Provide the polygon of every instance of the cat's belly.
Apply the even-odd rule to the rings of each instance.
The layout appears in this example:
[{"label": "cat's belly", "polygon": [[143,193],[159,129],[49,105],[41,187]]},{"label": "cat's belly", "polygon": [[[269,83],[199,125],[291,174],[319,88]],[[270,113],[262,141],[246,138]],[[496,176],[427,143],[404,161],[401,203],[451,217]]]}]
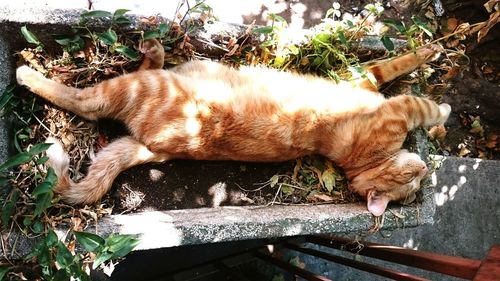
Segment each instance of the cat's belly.
[{"label": "cat's belly", "polygon": [[204,138],[189,136],[182,136],[173,136],[160,142],[156,141],[148,145],[149,149],[154,152],[167,154],[171,158],[191,159],[202,160],[227,160],[269,162],[276,162],[290,160],[305,155],[314,153],[314,151],[280,142],[267,140],[260,138],[256,139],[249,135],[230,136],[230,135],[218,138]]},{"label": "cat's belly", "polygon": [[314,145],[310,143],[312,136],[308,138],[308,132],[301,130],[293,130],[292,126],[284,125],[280,126],[272,123],[260,124],[256,118],[242,122],[231,120],[222,121],[213,119],[205,120],[196,119],[190,120],[189,118],[175,121],[157,128],[154,134],[141,136],[141,140],[152,152],[168,154],[170,158],[185,158],[203,160],[228,160],[251,161],[268,161],[272,162],[289,160],[316,152]]}]

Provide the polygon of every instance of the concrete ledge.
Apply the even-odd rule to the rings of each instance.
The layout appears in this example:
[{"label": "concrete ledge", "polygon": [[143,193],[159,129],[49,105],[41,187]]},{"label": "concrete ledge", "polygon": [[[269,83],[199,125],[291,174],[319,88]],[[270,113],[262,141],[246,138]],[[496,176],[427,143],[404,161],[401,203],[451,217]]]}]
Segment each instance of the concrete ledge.
[{"label": "concrete ledge", "polygon": [[[86,230],[105,236],[112,233],[136,234],[142,239],[138,249],[147,249],[194,244],[261,238],[267,238],[320,233],[345,232],[366,232],[373,223],[373,217],[366,209],[365,203],[357,204],[333,205],[283,206],[227,207],[166,211],[144,212],[126,215],[114,215],[103,218],[95,226]],[[81,10],[18,9],[9,7],[0,7],[0,33],[4,45],[0,45],[0,58],[9,58],[8,62],[0,59],[0,92],[13,81],[13,59],[12,52],[21,48],[22,39],[19,30],[20,26],[27,24],[32,32],[49,36],[66,30],[78,21]],[[412,227],[433,222],[434,208],[432,188],[422,188],[421,203],[414,206],[402,206],[396,205],[389,208],[386,213],[384,228],[389,229],[400,227]],[[18,233],[13,233],[8,236],[4,232],[3,237],[8,241],[7,245],[16,245],[16,249],[1,254],[16,257],[21,256],[29,252],[34,241]],[[5,155],[10,140],[1,134],[0,147],[0,155]],[[60,226],[57,233],[63,238],[68,233],[68,229]]]}]

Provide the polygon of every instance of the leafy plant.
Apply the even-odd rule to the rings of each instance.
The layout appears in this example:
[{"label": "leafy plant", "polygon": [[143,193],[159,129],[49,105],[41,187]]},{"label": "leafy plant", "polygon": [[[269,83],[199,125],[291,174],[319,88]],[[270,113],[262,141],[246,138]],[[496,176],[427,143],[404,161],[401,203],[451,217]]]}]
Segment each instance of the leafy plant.
[{"label": "leafy plant", "polygon": [[35,261],[40,268],[43,277],[47,280],[70,280],[70,278],[83,281],[90,281],[91,279],[83,269],[83,261],[80,255],[73,255],[62,241],[59,240],[56,234],[53,230],[49,230],[45,238],[38,242],[31,253],[25,257],[25,261]]},{"label": "leafy plant", "polygon": [[24,27],[21,27],[21,32],[24,37],[28,43],[30,43],[36,45],[36,50],[38,51],[42,51],[44,46],[40,41],[33,33],[28,30],[26,26],[22,26]]},{"label": "leafy plant", "polygon": [[[396,20],[392,19],[387,19],[383,21],[385,25],[391,27],[401,34],[405,36],[408,44],[411,49],[415,51],[418,45],[418,42],[416,38],[416,34],[418,31],[422,31],[428,36],[432,39],[433,34],[429,27],[417,17],[414,16],[411,18],[414,24],[408,27],[407,27],[403,21]],[[383,43],[387,50],[392,51],[394,50],[394,46],[387,35],[384,35],[381,39]]]},{"label": "leafy plant", "polygon": [[[13,175],[9,174],[9,169],[26,163],[33,162],[33,165],[38,165],[45,162],[46,158],[38,155],[47,149],[48,149],[51,144],[43,143],[33,146],[30,150],[19,153],[9,158],[4,163],[0,165],[0,181],[4,187],[7,182],[13,179]],[[34,202],[35,204],[34,217],[40,216],[47,208],[51,206],[51,201],[53,197],[53,188],[57,180],[53,170],[49,167],[45,179],[41,184],[37,186],[32,194],[35,198]],[[3,211],[1,217],[1,221],[4,226],[9,225],[10,219],[15,211],[16,204],[20,194],[19,190],[13,189],[3,207]],[[24,226],[28,226],[32,223],[30,223]],[[40,229],[39,225],[36,229]]]},{"label": "leafy plant", "polygon": [[97,235],[89,233],[83,232],[74,232],[76,239],[88,252],[92,252],[96,254],[96,256],[93,265],[93,270],[100,266],[104,262],[113,259],[124,257],[138,245],[140,241],[132,236],[131,235],[113,234],[104,239]]}]

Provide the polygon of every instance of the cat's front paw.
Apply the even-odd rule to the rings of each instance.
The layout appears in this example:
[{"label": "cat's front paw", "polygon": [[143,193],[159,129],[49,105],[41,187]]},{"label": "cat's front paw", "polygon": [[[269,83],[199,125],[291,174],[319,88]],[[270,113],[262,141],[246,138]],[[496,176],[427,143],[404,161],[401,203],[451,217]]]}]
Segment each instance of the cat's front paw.
[{"label": "cat's front paw", "polygon": [[42,78],[43,80],[43,75],[35,70],[25,65],[24,65],[16,69],[16,74],[17,84],[29,87],[33,85]]},{"label": "cat's front paw", "polygon": [[451,112],[451,106],[449,104],[445,103],[439,105],[440,116],[441,118],[441,123],[445,123],[449,116]]}]

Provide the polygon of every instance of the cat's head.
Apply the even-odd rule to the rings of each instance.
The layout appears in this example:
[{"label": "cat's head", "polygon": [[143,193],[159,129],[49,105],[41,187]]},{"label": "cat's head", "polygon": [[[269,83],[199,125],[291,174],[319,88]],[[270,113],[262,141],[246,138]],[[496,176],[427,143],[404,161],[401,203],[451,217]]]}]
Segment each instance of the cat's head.
[{"label": "cat's head", "polygon": [[374,215],[378,216],[382,215],[386,208],[389,201],[398,201],[402,203],[411,203],[415,198],[415,193],[420,187],[420,181],[425,176],[428,171],[426,165],[417,154],[409,152],[405,150],[401,150],[400,152],[377,167],[367,170],[363,172],[351,180],[349,187],[354,191],[366,198],[368,210]]}]

